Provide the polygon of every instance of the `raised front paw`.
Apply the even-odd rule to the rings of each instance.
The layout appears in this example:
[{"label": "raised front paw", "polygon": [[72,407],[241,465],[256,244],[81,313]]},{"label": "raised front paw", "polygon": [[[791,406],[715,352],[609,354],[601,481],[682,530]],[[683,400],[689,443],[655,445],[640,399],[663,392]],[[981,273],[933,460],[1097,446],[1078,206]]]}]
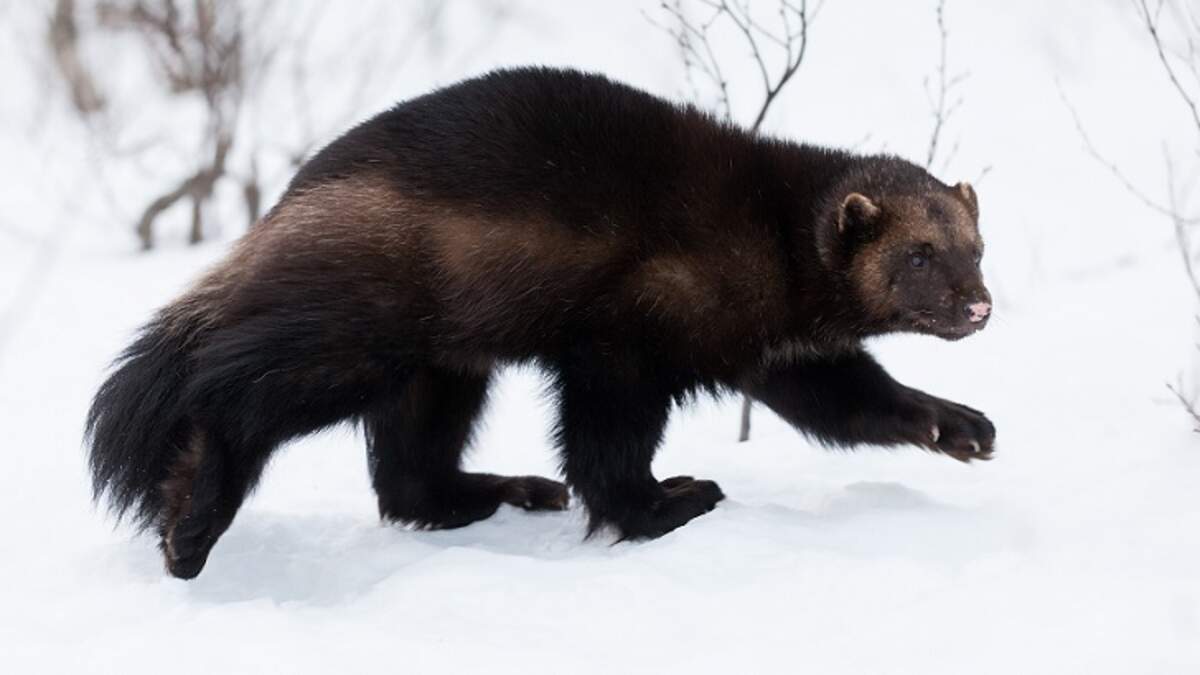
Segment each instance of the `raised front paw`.
[{"label": "raised front paw", "polygon": [[991,460],[994,450],[995,428],[991,421],[981,412],[961,404],[923,394],[921,403],[925,413],[921,420],[928,428],[917,433],[922,436],[917,443],[923,446],[963,462],[974,460]]}]

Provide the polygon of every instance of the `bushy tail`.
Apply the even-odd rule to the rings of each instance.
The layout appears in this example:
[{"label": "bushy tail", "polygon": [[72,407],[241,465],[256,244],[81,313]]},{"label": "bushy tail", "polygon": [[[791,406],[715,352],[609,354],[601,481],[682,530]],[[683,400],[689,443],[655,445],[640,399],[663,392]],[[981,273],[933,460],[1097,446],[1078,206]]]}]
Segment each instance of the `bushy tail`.
[{"label": "bushy tail", "polygon": [[94,397],[86,422],[86,439],[90,446],[89,460],[95,499],[105,499],[118,517],[129,516],[140,528],[152,525],[162,508],[161,483],[166,479],[171,466],[188,441],[190,434],[186,403],[182,396],[189,373],[189,350],[195,334],[194,330],[181,330],[178,319],[172,321],[161,315],[141,330],[138,337],[115,362],[113,371]]}]

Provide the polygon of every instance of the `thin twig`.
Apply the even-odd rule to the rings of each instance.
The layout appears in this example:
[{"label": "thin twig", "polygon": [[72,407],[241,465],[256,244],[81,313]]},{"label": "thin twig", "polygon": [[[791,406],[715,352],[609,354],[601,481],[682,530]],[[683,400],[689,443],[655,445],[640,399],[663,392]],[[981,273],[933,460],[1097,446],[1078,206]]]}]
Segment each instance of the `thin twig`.
[{"label": "thin twig", "polygon": [[752,398],[748,395],[743,395],[738,438],[738,442],[745,442],[749,440],[751,427],[751,414],[753,403]]},{"label": "thin twig", "polygon": [[[782,34],[765,26],[753,16],[750,3],[733,0],[696,0],[697,4],[712,12],[706,20],[698,22],[689,17],[681,0],[660,3],[660,7],[676,24],[677,28],[663,26],[647,15],[648,20],[668,34],[677,44],[684,62],[685,72],[694,93],[698,94],[694,81],[696,74],[704,76],[718,91],[717,110],[723,118],[732,119],[729,87],[713,44],[710,31],[714,24],[723,21],[735,28],[749,48],[749,57],[755,65],[763,92],[762,102],[748,128],[753,133],[757,133],[775,101],[800,68],[807,52],[809,29],[813,16],[820,7],[818,2],[810,11],[807,0],[801,0],[797,5],[787,0],[780,0],[778,11]],[[768,53],[772,47],[782,52],[783,66],[777,76],[772,76]]]},{"label": "thin twig", "polygon": [[936,9],[937,23],[940,37],[938,77],[939,86],[937,103],[934,107],[934,127],[930,138],[925,165],[927,170],[931,167],[937,151],[941,131],[945,121],[946,75],[947,38],[948,36],[944,21],[944,0],[940,0]]},{"label": "thin twig", "polygon": [[1167,382],[1166,386],[1176,397],[1195,424],[1194,431],[1200,432],[1200,411],[1198,411],[1195,399],[1184,394],[1182,382],[1179,382],[1176,386]]},{"label": "thin twig", "polygon": [[[963,103],[962,97],[951,99],[951,95],[970,74],[966,72],[949,75],[948,52],[949,33],[945,20],[945,0],[940,0],[936,8],[936,19],[939,35],[939,59],[936,71],[936,94],[931,91],[928,77],[924,80],[926,95],[934,120],[926,155],[925,168],[932,171],[938,154],[945,125]],[[959,148],[956,141],[942,163],[942,169],[948,166]]]},{"label": "thin twig", "polygon": [[722,118],[730,119],[732,115],[728,84],[714,51],[709,31],[714,22],[722,16],[721,12],[714,13],[709,19],[698,24],[693,22],[687,16],[681,0],[674,0],[673,5],[663,1],[659,7],[672,17],[678,28],[671,28],[657,23],[652,17],[644,14],[648,21],[671,36],[679,48],[685,67],[685,74],[693,91],[693,98],[700,98],[694,75],[697,71],[711,82],[719,92],[716,107]]},{"label": "thin twig", "polygon": [[[1194,124],[1198,133],[1200,133],[1200,112],[1194,99],[1184,87],[1177,76],[1175,70],[1165,52],[1162,39],[1159,34],[1157,21],[1151,14],[1145,0],[1138,0],[1137,5],[1140,9],[1145,25],[1152,39],[1159,58],[1168,77],[1189,110]],[[1159,5],[1160,11],[1162,6],[1161,1]]]},{"label": "thin twig", "polygon": [[1181,210],[1175,188],[1174,165],[1169,151],[1164,144],[1163,152],[1167,176],[1167,191],[1170,202],[1170,211],[1177,244],[1186,273],[1195,295],[1200,299],[1200,281],[1194,268],[1192,245],[1187,225],[1179,214]]},{"label": "thin twig", "polygon": [[1157,202],[1136,186],[1126,175],[1115,162],[1108,159],[1098,151],[1086,130],[1078,112],[1059,84],[1058,89],[1060,98],[1071,114],[1077,131],[1089,155],[1108,170],[1126,189],[1133,196],[1149,208],[1172,219],[1178,218],[1184,223],[1189,225],[1200,222],[1200,217],[1191,217],[1180,214],[1174,213],[1170,207]]}]

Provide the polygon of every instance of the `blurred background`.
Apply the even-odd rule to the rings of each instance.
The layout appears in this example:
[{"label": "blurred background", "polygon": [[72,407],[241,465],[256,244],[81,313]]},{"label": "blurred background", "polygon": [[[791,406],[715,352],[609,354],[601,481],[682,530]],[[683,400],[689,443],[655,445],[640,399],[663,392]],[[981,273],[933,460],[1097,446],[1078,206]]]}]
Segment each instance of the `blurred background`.
[{"label": "blurred background", "polygon": [[[1071,2],[932,0],[690,0],[547,3],[519,0],[378,1],[0,0],[0,453],[8,460],[0,474],[0,578],[19,578],[0,623],[0,648],[22,663],[140,673],[181,650],[181,671],[367,667],[400,650],[416,672],[511,671],[531,652],[582,673],[604,668],[840,672],[981,671],[1195,672],[1200,666],[1200,571],[1197,417],[1195,228],[1200,221],[1200,6],[1189,0]],[[731,500],[671,537],[638,547],[583,541],[580,511],[535,517],[513,512],[455,533],[408,533],[377,526],[358,432],[340,428],[297,443],[280,457],[199,580],[189,585],[163,577],[152,542],[117,528],[91,507],[80,436],[85,409],[108,364],[152,311],[182,291],[272,204],[303,160],[352,125],[401,100],[500,66],[563,65],[602,73],[674,100],[694,103],[766,135],[908,157],[947,182],[971,181],[980,195],[985,274],[998,306],[989,330],[955,345],[909,335],[871,345],[899,380],[986,410],[999,427],[997,460],[965,468],[915,451],[824,453],[758,407],[748,431],[740,400],[706,401],[675,416],[656,470],[717,478]],[[507,374],[495,395],[471,463],[497,472],[557,472],[537,372]]]}]

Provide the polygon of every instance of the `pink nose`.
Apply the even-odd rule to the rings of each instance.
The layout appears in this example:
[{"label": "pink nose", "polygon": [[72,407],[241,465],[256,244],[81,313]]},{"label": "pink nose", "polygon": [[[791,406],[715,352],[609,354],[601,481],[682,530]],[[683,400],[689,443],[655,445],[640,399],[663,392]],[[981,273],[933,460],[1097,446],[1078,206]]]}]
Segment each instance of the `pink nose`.
[{"label": "pink nose", "polygon": [[975,323],[982,321],[990,315],[991,307],[990,303],[986,302],[978,302],[967,305],[964,309],[966,315],[970,322]]}]

